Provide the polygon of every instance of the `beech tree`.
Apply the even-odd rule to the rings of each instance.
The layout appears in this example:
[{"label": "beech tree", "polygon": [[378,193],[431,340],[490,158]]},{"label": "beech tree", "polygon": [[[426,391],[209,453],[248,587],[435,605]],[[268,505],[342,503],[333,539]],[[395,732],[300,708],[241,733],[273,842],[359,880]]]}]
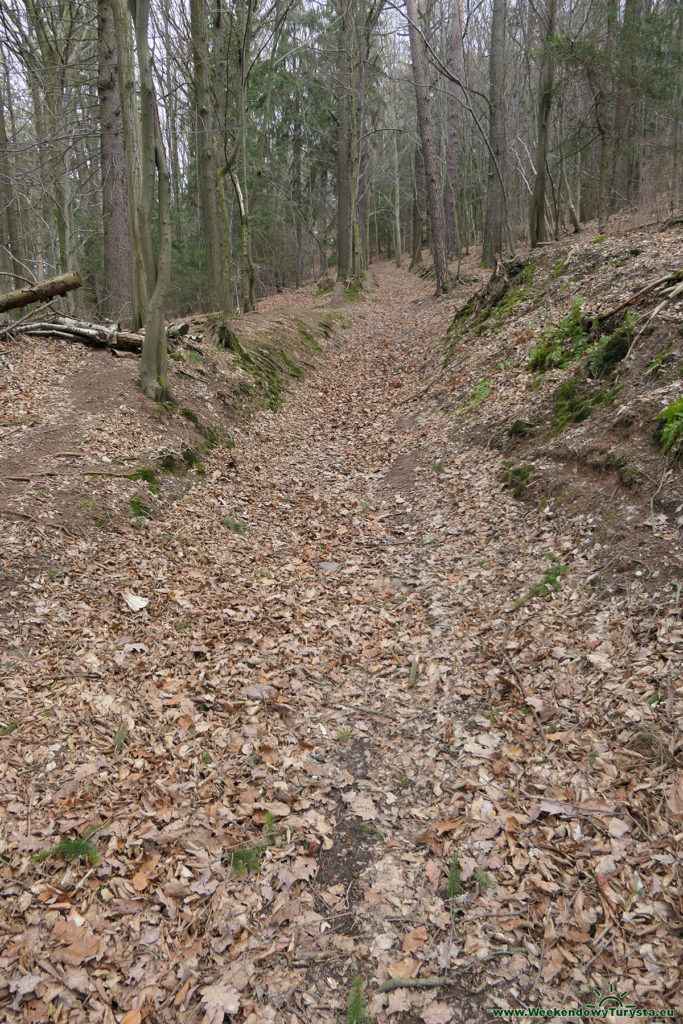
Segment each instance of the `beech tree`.
[{"label": "beech tree", "polygon": [[406,0],[406,8],[409,21],[409,35],[414,84],[416,99],[418,126],[421,140],[431,227],[431,241],[434,263],[437,294],[447,291],[449,286],[449,274],[446,253],[445,228],[441,197],[442,193],[439,183],[435,156],[425,75],[422,40],[418,27],[418,17],[416,0]]},{"label": "beech tree", "polygon": [[504,96],[505,60],[505,21],[506,17],[505,0],[493,0],[493,9],[491,22],[489,60],[489,129],[488,138],[489,148],[486,205],[486,216],[483,239],[483,262],[489,266],[493,265],[495,254],[502,254],[504,223],[506,213],[503,175],[505,171],[505,119]]},{"label": "beech tree", "polygon": [[100,123],[100,143],[102,211],[103,283],[100,305],[102,313],[126,324],[133,318],[133,265],[127,209],[126,154],[120,96],[115,25],[111,0],[98,0],[97,10],[98,68],[98,84]]}]

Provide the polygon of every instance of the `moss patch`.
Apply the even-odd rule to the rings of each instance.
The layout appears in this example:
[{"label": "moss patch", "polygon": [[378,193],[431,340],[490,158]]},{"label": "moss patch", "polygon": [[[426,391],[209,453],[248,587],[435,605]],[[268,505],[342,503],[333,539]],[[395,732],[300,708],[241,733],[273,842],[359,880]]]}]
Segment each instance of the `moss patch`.
[{"label": "moss patch", "polygon": [[138,519],[149,518],[151,515],[151,508],[145,501],[138,497],[132,497],[129,502],[131,510]]},{"label": "moss patch", "polygon": [[159,482],[155,472],[151,467],[140,467],[126,478],[132,481],[143,480],[149,485],[150,491],[154,494],[159,494]]},{"label": "moss patch", "polygon": [[515,498],[521,499],[524,491],[535,468],[535,464],[527,465],[514,465],[507,463],[508,467],[501,477],[501,481],[507,488],[511,490]]},{"label": "moss patch", "polygon": [[619,389],[613,388],[609,390],[602,388],[597,388],[589,381],[579,377],[574,377],[567,381],[558,389],[555,405],[555,414],[548,437],[552,437],[559,433],[570,423],[579,423],[587,419],[596,408],[612,401]]}]

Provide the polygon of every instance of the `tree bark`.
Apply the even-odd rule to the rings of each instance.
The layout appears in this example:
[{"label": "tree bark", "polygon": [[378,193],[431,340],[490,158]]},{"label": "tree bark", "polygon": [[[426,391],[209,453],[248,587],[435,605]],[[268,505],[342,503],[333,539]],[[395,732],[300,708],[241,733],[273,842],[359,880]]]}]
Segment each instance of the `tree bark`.
[{"label": "tree bark", "polygon": [[129,232],[132,252],[133,292],[133,308],[130,327],[135,330],[144,325],[147,318],[150,287],[142,237],[143,227],[139,214],[141,203],[142,176],[141,171],[142,150],[140,120],[137,103],[137,87],[134,68],[133,41],[131,25],[131,12],[125,0],[111,0],[114,16],[117,50],[121,111],[124,133]]},{"label": "tree bark", "polygon": [[412,235],[411,239],[412,249],[410,266],[411,270],[422,263],[422,230],[423,226],[422,209],[422,199],[424,172],[421,149],[418,142],[415,146],[414,173],[414,191],[412,207]]},{"label": "tree bark", "polygon": [[7,265],[14,276],[14,285],[19,288],[22,277],[22,268],[20,254],[18,200],[12,187],[15,176],[12,172],[4,112],[4,101],[2,85],[0,80],[0,208],[3,212],[6,242]]},{"label": "tree bark", "polygon": [[505,34],[505,23],[506,17],[505,0],[493,0],[489,62],[490,91],[489,102],[489,149],[486,210],[483,245],[483,261],[486,266],[493,266],[495,255],[502,253],[505,215],[505,197],[502,177],[505,172],[505,151],[506,147],[504,114]]},{"label": "tree bark", "polygon": [[551,48],[552,40],[555,34],[557,10],[557,0],[547,0],[547,21],[545,43],[542,60],[537,115],[536,175],[530,209],[530,244],[533,249],[538,243],[547,241],[545,209],[546,193],[546,164],[549,122],[553,98],[554,70],[554,58]]},{"label": "tree bark", "polygon": [[222,219],[219,212],[218,181],[215,157],[211,89],[210,61],[208,41],[208,13],[205,0],[190,0],[190,10],[194,74],[195,106],[197,121],[197,157],[200,210],[207,262],[208,280],[208,309],[226,311],[226,287],[224,266]]},{"label": "tree bark", "polygon": [[351,233],[351,200],[349,138],[349,76],[348,5],[342,0],[338,10],[339,21],[337,74],[338,79],[337,124],[337,150],[336,157],[337,179],[337,281],[346,281],[350,273],[351,253],[350,237]]},{"label": "tree bark", "polygon": [[678,70],[676,76],[676,86],[674,96],[673,155],[672,188],[672,210],[683,207],[683,175],[681,171],[681,116],[683,108],[683,2],[678,2],[678,11],[677,42],[673,51],[677,54]]},{"label": "tree bark", "polygon": [[[170,280],[172,238],[170,221],[170,179],[159,120],[148,40],[149,0],[129,0],[133,15],[140,77],[140,104],[142,187],[139,214],[147,281],[151,293],[147,310],[145,341],[142,350],[140,385],[147,397],[162,402],[171,396],[167,380],[167,345],[164,317]],[[158,178],[158,200],[159,247],[156,259],[154,259],[151,236],[151,214],[154,205],[155,177]],[[144,209],[144,219],[140,215]]]},{"label": "tree bark", "polygon": [[637,137],[637,113],[639,101],[637,89],[639,35],[643,10],[641,0],[626,0],[619,42],[619,56],[616,73],[616,99],[614,115],[614,147],[615,151],[612,184],[612,207],[615,211],[637,199],[640,181],[639,141]]},{"label": "tree bark", "polygon": [[103,288],[100,306],[104,314],[125,323],[133,318],[133,289],[132,274],[133,264],[128,217],[128,202],[126,178],[126,159],[119,89],[115,28],[111,0],[98,0],[98,49],[99,67],[98,86],[101,130],[100,147],[102,186]]},{"label": "tree bark", "polygon": [[[446,242],[449,255],[460,255],[461,244],[458,227],[458,200],[457,191],[459,176],[458,162],[459,158],[459,132],[461,113],[459,98],[459,86],[449,78],[447,85],[447,176],[445,209],[446,213]],[[463,0],[454,0],[453,21],[450,51],[450,69],[454,77],[463,80]]]},{"label": "tree bark", "polygon": [[397,134],[394,130],[392,134],[393,178],[393,230],[394,252],[395,263],[398,269],[402,266],[402,251],[401,230],[400,207],[400,175],[397,138]]},{"label": "tree bark", "polygon": [[431,226],[431,232],[437,295],[446,292],[449,286],[449,277],[446,253],[444,216],[435,157],[424,68],[422,41],[418,27],[417,0],[406,0],[406,8],[409,21],[409,36],[417,110],[418,126],[421,139],[427,189],[427,195]]},{"label": "tree bark", "polygon": [[78,275],[72,272],[67,273],[37,284],[13,291],[0,296],[0,313],[25,306],[33,302],[46,301],[57,296],[62,296],[73,290],[80,288],[82,283]]}]

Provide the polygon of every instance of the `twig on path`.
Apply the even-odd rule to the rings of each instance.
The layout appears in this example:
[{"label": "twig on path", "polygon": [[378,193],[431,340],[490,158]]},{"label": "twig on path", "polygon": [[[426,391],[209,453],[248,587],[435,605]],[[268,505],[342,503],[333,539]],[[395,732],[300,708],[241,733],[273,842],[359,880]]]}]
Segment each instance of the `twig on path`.
[{"label": "twig on path", "polygon": [[458,980],[453,978],[449,978],[441,976],[425,978],[413,978],[401,977],[389,979],[380,985],[378,991],[381,993],[392,991],[398,988],[436,988],[444,986],[452,986],[458,984]]},{"label": "twig on path", "polygon": [[433,378],[424,388],[417,392],[408,396],[404,401],[405,403],[419,398],[426,394],[429,390],[442,376],[442,374],[439,374]]},{"label": "twig on path", "polygon": [[324,701],[318,701],[321,705],[335,708],[340,710],[357,711],[383,717],[399,722],[400,718],[393,714],[375,710],[362,705],[350,705],[322,700]]}]

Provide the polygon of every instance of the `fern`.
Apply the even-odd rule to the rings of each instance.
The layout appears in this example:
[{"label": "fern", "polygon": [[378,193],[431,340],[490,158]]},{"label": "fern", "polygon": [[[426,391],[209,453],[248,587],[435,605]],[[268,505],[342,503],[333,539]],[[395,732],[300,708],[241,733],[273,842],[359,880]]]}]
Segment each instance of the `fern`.
[{"label": "fern", "polygon": [[677,400],[657,415],[656,419],[660,421],[657,428],[656,435],[661,447],[662,453],[670,455],[673,459],[683,455],[683,397]]}]

